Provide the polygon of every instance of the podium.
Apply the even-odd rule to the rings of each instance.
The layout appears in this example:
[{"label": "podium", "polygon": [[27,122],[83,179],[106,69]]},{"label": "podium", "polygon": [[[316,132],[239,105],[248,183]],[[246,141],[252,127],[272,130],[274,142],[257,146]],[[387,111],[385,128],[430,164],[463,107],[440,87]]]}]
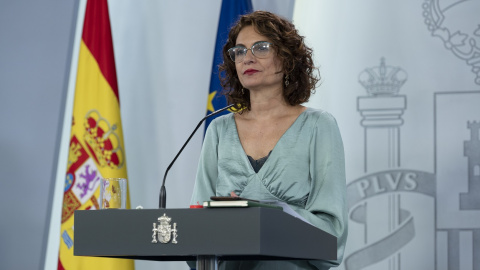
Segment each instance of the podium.
[{"label": "podium", "polygon": [[[87,256],[121,258],[141,260],[170,261],[197,261],[197,269],[216,269],[217,259],[226,260],[335,260],[337,256],[337,241],[335,237],[315,227],[285,213],[280,209],[257,207],[247,208],[215,208],[193,209],[144,209],[132,210],[120,209],[98,210],[75,210],[74,227],[74,256]],[[175,225],[177,231],[176,244],[172,243],[173,238],[167,243],[151,243],[154,238],[158,240],[159,236],[155,228],[160,228],[159,218],[165,215],[169,218],[171,228]]]}]

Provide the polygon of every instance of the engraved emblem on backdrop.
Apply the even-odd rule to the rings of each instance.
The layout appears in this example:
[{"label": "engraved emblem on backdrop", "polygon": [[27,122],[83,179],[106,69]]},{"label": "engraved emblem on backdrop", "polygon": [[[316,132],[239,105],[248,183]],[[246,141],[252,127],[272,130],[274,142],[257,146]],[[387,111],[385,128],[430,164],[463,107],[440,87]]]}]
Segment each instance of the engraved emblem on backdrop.
[{"label": "engraved emblem on backdrop", "polygon": [[[439,89],[423,102],[433,104],[433,128],[431,140],[433,144],[433,160],[426,160],[424,164],[433,163],[433,171],[412,170],[402,165],[402,158],[420,149],[411,149],[408,145],[416,145],[402,138],[402,131],[414,131],[418,123],[403,120],[403,116],[407,110],[421,111],[420,107],[411,108],[407,105],[420,103],[409,102],[409,97],[401,92],[412,92],[408,84],[409,71],[390,62],[386,54],[375,67],[375,59],[366,64],[367,68],[359,71],[358,82],[365,89],[357,98],[357,112],[361,117],[360,125],[363,129],[363,136],[358,136],[358,142],[364,145],[363,157],[359,157],[359,162],[363,162],[364,175],[354,176],[347,186],[351,235],[348,242],[343,267],[348,270],[356,269],[379,270],[433,269],[437,270],[450,269],[480,270],[480,170],[480,91],[476,89]],[[480,16],[480,1],[450,1],[428,0],[423,2],[420,9],[427,29],[425,34],[430,34],[445,50],[445,54],[451,54],[471,68],[471,80],[480,87]]]}]

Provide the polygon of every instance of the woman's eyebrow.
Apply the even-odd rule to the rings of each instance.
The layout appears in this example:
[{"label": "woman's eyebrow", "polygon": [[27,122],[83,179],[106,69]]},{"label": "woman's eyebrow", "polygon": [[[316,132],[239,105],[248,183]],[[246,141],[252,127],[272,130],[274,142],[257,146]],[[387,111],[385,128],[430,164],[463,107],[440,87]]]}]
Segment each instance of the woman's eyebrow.
[{"label": "woman's eyebrow", "polygon": [[[269,42],[265,40],[259,40],[254,42],[253,41],[252,46],[258,43],[263,42]],[[241,43],[239,43],[234,46],[242,46],[247,47],[247,46]]]}]

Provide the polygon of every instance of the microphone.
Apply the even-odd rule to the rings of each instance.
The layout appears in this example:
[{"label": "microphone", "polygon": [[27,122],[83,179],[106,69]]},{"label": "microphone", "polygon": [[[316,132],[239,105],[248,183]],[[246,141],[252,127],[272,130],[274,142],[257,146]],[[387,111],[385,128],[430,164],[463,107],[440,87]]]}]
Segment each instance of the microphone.
[{"label": "microphone", "polygon": [[212,116],[216,115],[234,106],[234,104],[229,105],[223,108],[213,112],[204,117],[198,124],[187,140],[182,147],[173,160],[167,168],[165,173],[164,176],[162,185],[160,190],[159,201],[159,208],[161,209],[165,209],[166,207],[166,194],[165,183],[168,172],[174,163],[186,146],[190,140],[204,121],[208,118]]}]

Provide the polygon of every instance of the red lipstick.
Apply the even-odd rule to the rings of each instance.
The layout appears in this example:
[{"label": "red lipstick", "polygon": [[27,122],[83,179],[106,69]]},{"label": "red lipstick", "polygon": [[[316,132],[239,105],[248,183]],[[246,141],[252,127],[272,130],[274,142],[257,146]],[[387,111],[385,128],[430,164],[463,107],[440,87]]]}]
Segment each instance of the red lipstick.
[{"label": "red lipstick", "polygon": [[258,72],[258,70],[252,69],[249,69],[245,70],[243,74],[246,75],[252,75]]}]

